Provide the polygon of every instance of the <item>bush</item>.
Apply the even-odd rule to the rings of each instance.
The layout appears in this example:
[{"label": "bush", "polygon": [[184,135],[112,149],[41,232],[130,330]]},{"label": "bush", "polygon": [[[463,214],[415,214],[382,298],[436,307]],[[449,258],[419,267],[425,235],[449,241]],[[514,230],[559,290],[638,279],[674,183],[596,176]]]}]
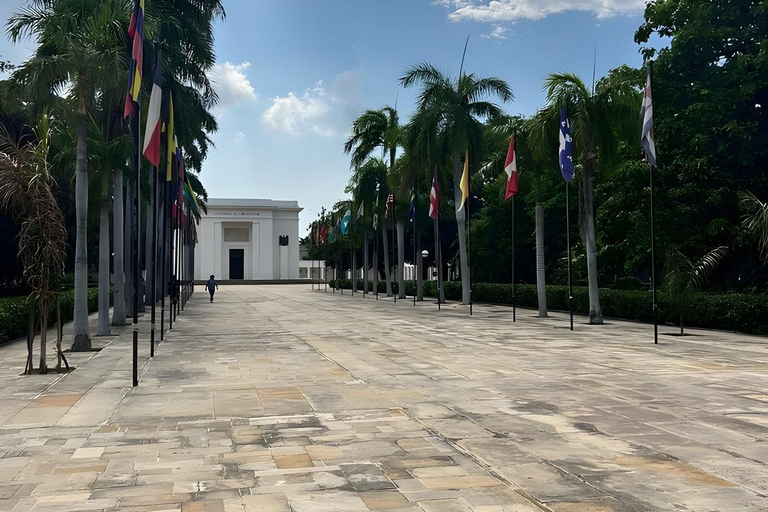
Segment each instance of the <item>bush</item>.
[{"label": "bush", "polygon": [[[29,296],[11,297],[0,299],[0,344],[26,335],[29,311]],[[68,291],[60,293],[61,310],[64,321],[72,321],[74,310],[74,291]],[[96,311],[98,307],[98,288],[89,288],[88,293],[88,312]],[[55,308],[50,312],[49,323],[51,327],[54,320]]]},{"label": "bush", "polygon": [[[689,306],[685,312],[684,320],[685,326],[737,331],[752,334],[768,334],[768,295],[763,294],[717,293],[696,292],[692,294]],[[603,289],[599,290],[603,316],[636,321],[653,322],[652,298],[649,290]],[[476,302],[512,305],[512,285],[496,283],[473,283],[472,288],[472,300]],[[675,324],[679,323],[679,308],[668,293],[661,291],[657,293],[660,323]],[[549,309],[568,311],[568,286],[548,285],[547,290],[547,305]],[[539,307],[536,285],[517,284],[515,288],[515,302],[517,306],[535,308]],[[575,313],[586,315],[589,310],[588,287],[576,285],[573,289],[573,309]],[[461,300],[461,283],[457,281],[444,282],[446,300]],[[423,286],[424,297],[437,297],[437,281],[424,281]],[[405,281],[406,295],[414,295],[414,281]],[[346,289],[351,288],[351,280],[341,280],[342,286]],[[379,284],[381,294],[385,289],[384,282]],[[621,286],[634,286],[633,282],[625,282]],[[360,280],[358,287],[361,291],[363,286]]]}]

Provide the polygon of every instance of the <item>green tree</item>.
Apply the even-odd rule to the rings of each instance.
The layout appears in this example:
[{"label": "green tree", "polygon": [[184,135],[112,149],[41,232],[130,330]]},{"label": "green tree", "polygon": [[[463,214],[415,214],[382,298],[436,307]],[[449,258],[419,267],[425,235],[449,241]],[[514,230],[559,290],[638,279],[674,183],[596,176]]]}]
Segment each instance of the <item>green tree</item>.
[{"label": "green tree", "polygon": [[604,169],[609,170],[616,162],[619,142],[638,134],[640,94],[633,81],[621,73],[612,73],[598,82],[597,86],[592,92],[578,76],[568,73],[556,73],[549,76],[545,81],[547,104],[533,119],[533,131],[542,137],[541,147],[546,146],[555,152],[561,109],[566,106],[574,143],[574,158],[581,161],[579,195],[579,224],[582,240],[586,248],[590,308],[589,313],[590,323],[603,324],[599,301],[597,254],[595,228],[595,209],[593,183],[598,167],[598,155]]},{"label": "green tree", "polygon": [[68,103],[76,113],[76,163],[75,180],[76,228],[74,323],[73,328],[74,339],[72,350],[90,350],[87,298],[87,238],[88,182],[86,136],[87,104],[95,95],[100,74],[126,69],[127,61],[125,51],[125,27],[116,20],[126,19],[129,5],[119,0],[68,0],[46,1],[41,0],[32,3],[11,17],[7,25],[7,32],[14,43],[31,36],[38,44],[32,56],[14,71],[10,80],[18,87],[28,89],[38,98],[63,92],[72,100]]},{"label": "green tree", "polygon": [[[486,99],[496,96],[504,102],[513,100],[512,92],[506,82],[495,77],[479,78],[472,74],[461,73],[458,78],[453,78],[427,63],[421,63],[410,68],[400,80],[402,87],[408,87],[419,84],[421,88],[417,102],[417,110],[410,123],[413,137],[422,141],[435,141],[443,154],[450,156],[452,164],[455,202],[460,205],[462,195],[459,185],[463,166],[461,157],[468,149],[472,168],[477,167],[482,146],[482,120],[502,115],[501,108]],[[470,300],[469,267],[466,240],[465,216],[467,208],[455,211],[458,230],[462,285],[462,300],[466,305]]]},{"label": "green tree", "polygon": [[[355,169],[361,166],[377,148],[381,148],[383,158],[389,158],[389,173],[394,167],[396,159],[397,148],[402,145],[402,129],[399,123],[399,117],[396,109],[387,105],[379,110],[367,110],[353,122],[351,135],[344,146],[345,153],[351,155],[351,168]],[[388,244],[387,230],[382,224],[381,229],[383,243],[386,289],[387,296],[392,296],[392,283]],[[386,182],[380,183],[387,187],[379,189],[385,200],[390,190]],[[398,226],[398,244],[402,246],[402,227]],[[404,266],[404,261],[400,261],[398,267],[400,274]]]}]

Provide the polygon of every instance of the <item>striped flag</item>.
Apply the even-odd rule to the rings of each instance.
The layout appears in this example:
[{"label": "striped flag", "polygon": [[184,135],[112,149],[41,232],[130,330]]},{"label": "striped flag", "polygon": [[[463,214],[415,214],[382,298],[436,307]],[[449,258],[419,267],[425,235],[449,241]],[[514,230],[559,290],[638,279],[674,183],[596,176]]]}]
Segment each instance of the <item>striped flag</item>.
[{"label": "striped flag", "polygon": [[128,35],[133,41],[131,57],[131,63],[129,68],[128,83],[128,88],[126,96],[124,111],[124,117],[135,115],[136,113],[134,105],[138,101],[141,89],[143,62],[143,36],[144,14],[144,0],[135,0],[134,8],[129,27]]},{"label": "striped flag", "polygon": [[649,64],[648,68],[647,81],[644,91],[641,112],[643,120],[641,143],[645,151],[646,161],[652,166],[656,167],[656,153],[653,126],[653,109],[651,83],[651,68]]},{"label": "striped flag", "polygon": [[159,166],[160,152],[161,119],[162,93],[162,75],[161,68],[158,64],[155,74],[147,117],[147,121],[144,140],[143,154],[149,161],[155,167]]},{"label": "striped flag", "polygon": [[429,217],[433,219],[437,217],[439,209],[439,194],[438,171],[438,167],[436,164],[435,166],[432,185],[430,192],[430,202]]},{"label": "striped flag", "polygon": [[505,200],[507,200],[514,196],[518,193],[518,176],[517,171],[516,142],[514,133],[510,139],[508,151],[505,164],[505,171],[508,177],[506,187],[505,196]]},{"label": "striped flag", "polygon": [[468,149],[465,154],[465,158],[463,171],[460,182],[460,189],[462,194],[461,201],[458,211],[462,209],[468,197],[469,193],[469,172],[468,153]]},{"label": "striped flag", "polygon": [[564,106],[561,111],[559,138],[560,143],[559,150],[559,162],[562,175],[565,181],[569,182],[573,179],[575,172],[572,156],[572,150],[573,140],[570,133],[570,125],[568,120],[566,107]]},{"label": "striped flag", "polygon": [[385,205],[385,220],[388,216],[388,213],[391,205],[393,204],[394,198],[392,193],[389,193],[386,200]]}]

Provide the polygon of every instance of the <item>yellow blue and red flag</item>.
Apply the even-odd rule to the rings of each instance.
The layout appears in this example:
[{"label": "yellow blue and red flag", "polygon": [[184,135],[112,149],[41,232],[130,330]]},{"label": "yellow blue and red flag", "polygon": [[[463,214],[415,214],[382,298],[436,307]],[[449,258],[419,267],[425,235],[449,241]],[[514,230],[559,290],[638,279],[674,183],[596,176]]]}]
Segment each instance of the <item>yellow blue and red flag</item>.
[{"label": "yellow blue and red flag", "polygon": [[134,8],[129,27],[128,34],[133,41],[128,79],[128,86],[124,110],[124,117],[135,115],[136,111],[135,105],[139,98],[142,80],[143,58],[143,36],[144,14],[144,0],[135,0]]}]

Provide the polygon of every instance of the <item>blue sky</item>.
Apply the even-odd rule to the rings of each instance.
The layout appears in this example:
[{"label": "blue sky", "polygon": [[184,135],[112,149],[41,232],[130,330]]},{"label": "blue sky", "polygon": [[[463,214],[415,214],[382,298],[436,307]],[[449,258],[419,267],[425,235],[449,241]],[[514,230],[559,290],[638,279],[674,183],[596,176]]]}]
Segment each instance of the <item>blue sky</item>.
[{"label": "blue sky", "polygon": [[[425,60],[446,71],[457,73],[465,38],[471,35],[464,69],[485,76],[496,76],[508,81],[515,95],[515,101],[504,106],[508,113],[531,115],[543,104],[542,81],[549,72],[571,71],[591,80],[594,51],[597,47],[597,77],[624,63],[638,67],[642,61],[632,37],[642,21],[643,0],[390,0],[383,2],[352,0],[223,0],[228,17],[216,26],[217,67],[210,72],[222,101],[215,111],[219,121],[219,132],[213,136],[216,145],[206,162],[201,178],[212,197],[297,199],[302,207],[301,235],[323,206],[329,207],[341,197],[349,176],[349,163],[342,149],[351,121],[364,109],[396,104],[404,122],[411,113],[416,90],[400,90],[397,80],[410,65]],[[30,54],[33,42],[12,45],[4,37],[0,42],[0,59],[18,63]],[[0,6],[0,15],[4,20],[25,2],[6,0]]]}]

